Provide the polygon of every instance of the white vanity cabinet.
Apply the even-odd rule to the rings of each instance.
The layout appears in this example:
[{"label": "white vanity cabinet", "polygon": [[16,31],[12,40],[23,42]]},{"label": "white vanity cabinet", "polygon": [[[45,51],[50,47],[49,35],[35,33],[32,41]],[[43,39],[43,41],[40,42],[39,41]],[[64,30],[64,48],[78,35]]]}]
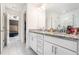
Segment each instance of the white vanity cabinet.
[{"label": "white vanity cabinet", "polygon": [[[63,38],[64,39],[55,37],[48,36],[44,36],[44,54],[47,55],[54,55],[52,54],[59,55],[77,55],[76,50],[74,50],[78,47],[73,47],[77,45],[75,44],[76,42],[75,43],[72,41],[67,40]],[[67,46],[68,46],[68,47],[67,48]],[[72,48],[73,48],[73,49],[72,50]],[[75,51],[75,52],[74,53],[74,51]]]},{"label": "white vanity cabinet", "polygon": [[42,34],[37,34],[37,53],[41,55],[45,54],[43,53],[44,49],[44,40],[42,39],[44,39]]},{"label": "white vanity cabinet", "polygon": [[42,55],[77,55],[78,54],[77,51],[78,53],[77,48],[78,48],[77,45],[77,41],[75,40],[74,42],[74,40],[70,38],[68,39],[69,38],[64,38],[55,36],[45,35],[43,34],[30,32],[30,46],[37,54]]},{"label": "white vanity cabinet", "polygon": [[37,51],[37,34],[35,33],[30,33],[30,46],[36,53]]}]

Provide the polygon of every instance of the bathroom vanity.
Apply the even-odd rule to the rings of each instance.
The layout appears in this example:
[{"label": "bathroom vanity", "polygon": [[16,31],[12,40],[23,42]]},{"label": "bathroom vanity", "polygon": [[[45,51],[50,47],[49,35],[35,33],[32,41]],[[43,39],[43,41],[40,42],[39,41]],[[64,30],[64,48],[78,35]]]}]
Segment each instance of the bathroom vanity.
[{"label": "bathroom vanity", "polygon": [[50,32],[35,30],[30,30],[29,32],[30,46],[33,50],[34,51],[38,54],[41,55],[78,55],[79,53],[79,35],[75,35],[63,33],[57,32]]}]

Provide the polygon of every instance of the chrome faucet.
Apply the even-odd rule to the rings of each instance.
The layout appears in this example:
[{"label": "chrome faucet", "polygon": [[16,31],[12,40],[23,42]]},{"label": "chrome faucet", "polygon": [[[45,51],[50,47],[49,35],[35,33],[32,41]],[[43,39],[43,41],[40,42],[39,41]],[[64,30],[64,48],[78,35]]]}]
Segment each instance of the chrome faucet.
[{"label": "chrome faucet", "polygon": [[66,32],[66,27],[64,26],[58,25],[57,30],[59,32]]}]

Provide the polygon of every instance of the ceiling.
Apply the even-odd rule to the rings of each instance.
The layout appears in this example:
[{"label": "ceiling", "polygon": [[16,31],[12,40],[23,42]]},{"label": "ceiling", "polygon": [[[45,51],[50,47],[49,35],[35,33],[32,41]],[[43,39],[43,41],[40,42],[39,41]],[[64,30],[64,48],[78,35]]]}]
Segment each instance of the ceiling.
[{"label": "ceiling", "polygon": [[25,3],[5,3],[6,8],[11,9],[17,11],[19,11],[23,9],[26,5]]},{"label": "ceiling", "polygon": [[[69,12],[76,9],[79,9],[79,3],[47,3],[46,5],[46,9],[48,12],[52,12],[60,14]],[[18,11],[22,11],[22,10],[26,5],[26,3],[5,3],[6,7],[13,10]],[[33,3],[32,5],[35,7],[40,7],[44,5],[43,3]]]},{"label": "ceiling", "polygon": [[76,9],[79,9],[79,3],[49,3],[51,4],[47,4],[46,7],[48,9],[45,9],[49,12],[52,12],[50,11],[55,12],[60,14],[69,12]]}]

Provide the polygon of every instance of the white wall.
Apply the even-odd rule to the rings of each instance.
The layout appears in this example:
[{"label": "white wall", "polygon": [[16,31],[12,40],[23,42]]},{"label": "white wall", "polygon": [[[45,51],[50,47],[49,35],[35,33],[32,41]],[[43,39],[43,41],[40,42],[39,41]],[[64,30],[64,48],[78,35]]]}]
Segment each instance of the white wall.
[{"label": "white wall", "polygon": [[26,44],[28,48],[29,44],[29,29],[39,29],[45,27],[45,10],[43,9],[38,8],[40,7],[36,7],[32,4],[27,4],[27,20],[26,18],[27,22],[27,35],[26,33],[27,37],[26,35],[27,41],[26,43],[28,44]]},{"label": "white wall", "polygon": [[[13,4],[10,6],[11,8],[9,8],[9,6],[10,4],[8,4],[8,7],[6,6],[7,14],[8,14],[8,17],[9,17],[9,14],[11,16],[12,15],[18,16],[19,18],[18,22],[20,23],[18,25],[19,25],[19,39],[21,40],[21,43],[23,43],[24,42],[24,18],[23,17],[24,17],[24,13],[26,11],[26,5],[25,6],[22,6],[20,7],[19,5],[21,4],[17,5],[17,4]],[[15,8],[12,8],[12,6],[15,6]],[[16,9],[17,6],[17,9]],[[18,7],[19,6],[19,7]],[[9,18],[8,19],[9,19]]]},{"label": "white wall", "polygon": [[[24,36],[23,38],[24,35],[23,33],[24,33],[23,29],[25,28],[23,27],[24,25],[23,21],[24,23],[23,16],[23,11],[16,11],[16,9],[12,10],[14,9],[10,9],[6,7],[5,8],[5,4],[1,4],[1,17],[0,22],[1,20],[0,25],[0,30],[4,30],[3,26],[4,28],[4,22],[5,22],[3,17],[3,13],[5,13],[7,16],[7,20],[6,18],[7,22],[7,39],[9,39],[9,18],[8,19],[9,15],[16,15],[20,17],[19,22],[19,36],[22,43],[23,41]],[[3,47],[4,34],[3,32],[0,32],[0,36],[1,44],[1,53],[3,49]],[[7,41],[9,44],[9,40]],[[19,9],[18,8],[18,10],[19,10]],[[22,8],[22,10],[23,10],[23,9]]]},{"label": "white wall", "polygon": [[34,7],[33,4],[28,4],[27,7],[27,13],[28,25],[29,29],[38,29],[44,27],[45,27],[45,10],[44,10],[39,7]]},{"label": "white wall", "polygon": [[1,47],[1,51],[2,53],[3,46],[4,34],[4,24],[3,13],[5,12],[5,8],[3,7],[5,7],[3,3],[3,6],[1,3],[1,11],[0,16],[1,14],[0,23],[0,34],[1,38],[0,36]]},{"label": "white wall", "polygon": [[1,53],[1,3],[0,5],[0,55]]}]

